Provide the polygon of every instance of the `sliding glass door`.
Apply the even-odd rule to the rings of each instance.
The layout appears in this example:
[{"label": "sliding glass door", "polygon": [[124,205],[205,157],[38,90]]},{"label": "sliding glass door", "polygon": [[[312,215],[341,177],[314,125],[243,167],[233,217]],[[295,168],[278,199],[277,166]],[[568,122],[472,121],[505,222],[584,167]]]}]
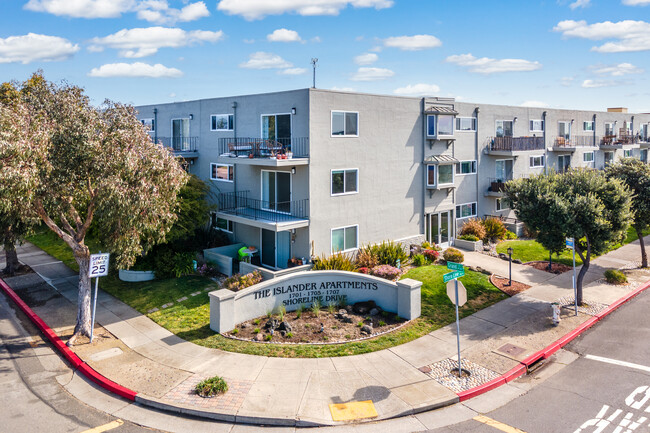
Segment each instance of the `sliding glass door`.
[{"label": "sliding glass door", "polygon": [[262,189],[261,193],[262,201],[262,207],[267,210],[287,213],[291,213],[291,173],[287,172],[273,171],[264,171],[262,173]]}]

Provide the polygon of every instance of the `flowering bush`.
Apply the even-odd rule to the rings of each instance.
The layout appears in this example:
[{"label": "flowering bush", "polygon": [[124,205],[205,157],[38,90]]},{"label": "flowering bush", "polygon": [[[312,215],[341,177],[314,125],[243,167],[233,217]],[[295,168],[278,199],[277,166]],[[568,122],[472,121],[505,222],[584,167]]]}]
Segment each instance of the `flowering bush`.
[{"label": "flowering bush", "polygon": [[203,264],[197,267],[197,273],[200,275],[209,277],[213,277],[218,275],[219,273],[215,268],[211,266],[206,263]]},{"label": "flowering bush", "polygon": [[226,279],[223,283],[223,288],[233,291],[238,291],[251,286],[258,283],[262,281],[262,274],[258,270],[253,272],[245,275],[236,274]]},{"label": "flowering bush", "polygon": [[365,274],[369,274],[370,271],[368,267],[362,267],[358,269],[358,272],[361,273]]},{"label": "flowering bush", "polygon": [[394,280],[401,275],[401,270],[389,265],[380,265],[372,268],[370,272],[371,275],[390,280]]},{"label": "flowering bush", "polygon": [[434,262],[438,259],[440,254],[439,251],[431,249],[426,249],[422,251],[422,253],[426,259],[427,258],[430,262]]}]

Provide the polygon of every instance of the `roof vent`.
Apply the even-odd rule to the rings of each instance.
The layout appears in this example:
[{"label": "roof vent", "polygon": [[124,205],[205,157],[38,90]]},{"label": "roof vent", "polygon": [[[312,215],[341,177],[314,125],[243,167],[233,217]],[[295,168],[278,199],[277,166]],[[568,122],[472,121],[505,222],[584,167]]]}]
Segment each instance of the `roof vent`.
[{"label": "roof vent", "polygon": [[626,113],[628,112],[628,108],[624,107],[613,107],[611,108],[607,108],[607,112]]}]

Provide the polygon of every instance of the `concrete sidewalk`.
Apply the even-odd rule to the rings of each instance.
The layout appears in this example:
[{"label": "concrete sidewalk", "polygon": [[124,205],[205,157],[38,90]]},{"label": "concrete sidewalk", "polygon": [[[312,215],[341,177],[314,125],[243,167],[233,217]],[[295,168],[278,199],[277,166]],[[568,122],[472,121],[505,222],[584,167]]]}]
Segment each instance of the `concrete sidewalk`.
[{"label": "concrete sidewalk", "polygon": [[[372,399],[380,419],[408,415],[454,404],[459,401],[458,393],[486,382],[520,365],[522,360],[560,338],[650,278],[650,272],[643,270],[629,270],[629,286],[611,286],[601,281],[604,268],[633,267],[640,254],[638,241],[594,260],[585,281],[584,297],[591,307],[574,316],[572,310],[564,309],[560,326],[551,327],[549,302],[573,296],[570,272],[556,276],[522,265],[513,264],[513,279],[532,285],[527,291],[478,312],[460,322],[463,364],[473,372],[470,380],[460,381],[448,374],[456,356],[456,336],[455,323],[406,344],[369,354],[345,357],[314,359],[271,358],[226,352],[195,345],[181,339],[115,298],[101,291],[97,308],[97,340],[74,348],[77,355],[107,378],[138,392],[141,403],[173,411],[233,422],[281,425],[334,425],[328,404]],[[61,336],[70,335],[75,322],[77,294],[77,276],[63,264],[32,245],[27,244],[19,248],[19,258],[39,273],[6,279],[7,283]],[[219,398],[204,399],[192,394],[191,390],[198,381],[216,375],[225,377],[231,390]],[[508,262],[478,253],[466,253],[465,264],[484,268],[501,275],[507,275]]]}]

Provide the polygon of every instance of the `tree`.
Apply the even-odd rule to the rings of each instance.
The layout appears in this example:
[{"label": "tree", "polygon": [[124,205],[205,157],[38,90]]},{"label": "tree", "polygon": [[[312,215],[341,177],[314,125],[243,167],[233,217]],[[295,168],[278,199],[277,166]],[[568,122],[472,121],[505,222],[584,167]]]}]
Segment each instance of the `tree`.
[{"label": "tree", "polygon": [[[133,107],[107,101],[100,107],[93,107],[81,88],[66,84],[57,85],[46,81],[38,71],[30,79],[18,86],[21,96],[19,105],[22,112],[28,112],[31,123],[48,125],[45,140],[32,140],[27,137],[20,140],[6,142],[0,150],[0,161],[9,161],[17,167],[29,167],[23,170],[19,179],[4,170],[0,170],[0,184],[19,182],[14,188],[25,192],[22,212],[36,215],[71,248],[80,270],[77,320],[73,335],[67,343],[71,346],[80,335],[90,336],[90,282],[88,275],[90,252],[84,241],[89,228],[93,223],[99,241],[112,253],[111,261],[121,268],[127,268],[154,244],[164,241],[166,233],[176,220],[177,194],[187,180],[187,175],[171,151],[152,141],[136,117]],[[6,197],[0,197],[1,207],[12,209],[13,204]],[[28,152],[20,146],[25,141],[29,141]]]},{"label": "tree", "polygon": [[633,225],[640,243],[642,263],[643,268],[648,267],[648,260],[644,242],[643,233],[650,225],[650,166],[637,159],[629,158],[625,158],[607,167],[606,174],[609,178],[616,178],[622,181],[634,194],[632,201]]},{"label": "tree", "polygon": [[542,236],[542,241],[559,248],[560,239],[572,236],[575,240],[575,248],[583,263],[576,282],[577,292],[577,302],[582,305],[582,283],[585,275],[589,268],[592,254],[603,254],[611,244],[620,241],[629,226],[630,220],[631,192],[619,179],[607,179],[603,173],[595,170],[579,169],[560,174],[553,173],[515,180],[508,183],[506,195],[518,218],[534,230],[538,230]]}]

